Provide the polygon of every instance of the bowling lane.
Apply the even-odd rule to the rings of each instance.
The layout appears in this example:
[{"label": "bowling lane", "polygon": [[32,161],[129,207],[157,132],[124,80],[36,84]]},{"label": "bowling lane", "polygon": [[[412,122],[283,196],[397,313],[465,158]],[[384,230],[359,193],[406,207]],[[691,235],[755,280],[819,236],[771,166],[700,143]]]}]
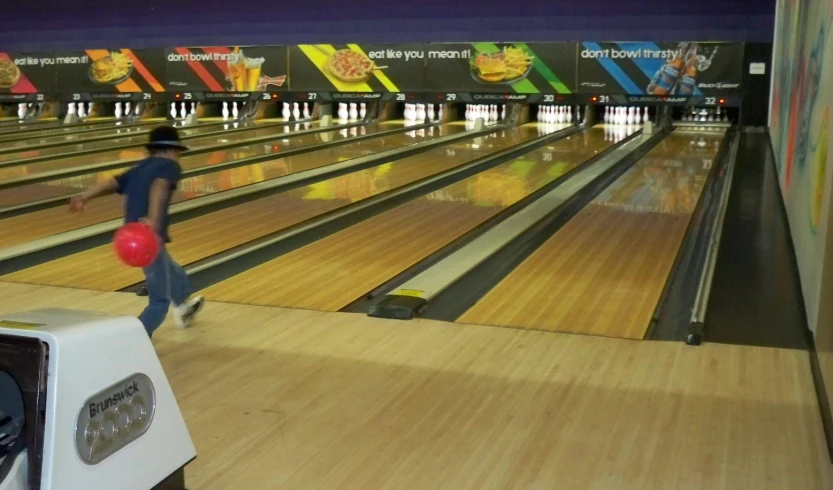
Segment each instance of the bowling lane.
[{"label": "bowling lane", "polygon": [[[181,202],[202,196],[268,180],[379,152],[393,149],[450,134],[455,134],[465,130],[462,126],[443,126],[432,132],[428,130],[400,132],[383,137],[364,140],[341,146],[283,158],[277,155],[275,159],[264,162],[187,178],[181,181],[178,192],[174,194],[173,202]],[[77,215],[69,215],[64,207],[53,208],[0,220],[0,245],[9,246],[88,226],[122,216],[122,196],[111,195],[100,198],[89,203],[85,212]],[[117,170],[98,175],[100,179],[110,178],[121,172]]]},{"label": "bowling lane", "polygon": [[[57,163],[62,168],[111,161],[116,159],[113,155],[118,155],[122,149],[106,151],[116,145],[135,145],[132,149],[137,151],[142,150],[147,140],[147,134],[143,132],[138,135],[131,131],[132,135],[118,136],[107,140],[84,143],[87,135],[82,133],[77,144],[68,143],[60,146],[41,149],[24,149],[10,153],[0,155],[0,164],[13,162],[17,160],[39,157],[57,157],[42,164]],[[247,123],[238,123],[238,127],[244,127],[251,126],[251,129],[225,135],[216,133],[221,131],[235,129],[234,124],[222,125],[207,125],[180,129],[180,136],[189,138],[184,143],[190,148],[196,150],[215,145],[223,140],[243,143],[248,139],[282,134],[284,125],[278,123],[265,127],[260,127]],[[96,151],[95,155],[72,155],[73,152],[85,152]],[[34,167],[41,164],[33,164]]]},{"label": "bowling lane", "polygon": [[[402,126],[402,121],[392,121],[355,128],[334,129],[330,131],[294,136],[294,131],[287,127],[287,132],[278,137],[273,141],[238,146],[231,149],[183,156],[179,162],[184,171],[207,167],[241,159],[272,154],[278,157],[280,152],[309,147],[332,141],[338,141],[398,128]],[[0,191],[0,209],[50,198],[69,196],[101,180],[120,174],[125,168],[99,171],[68,178],[60,178],[39,183],[26,185]],[[61,168],[55,160],[29,165],[0,168],[0,181],[38,175],[38,172],[57,170]],[[145,151],[123,150],[120,160],[131,162],[146,157]]]},{"label": "bowling lane", "polygon": [[0,134],[18,133],[23,131],[47,129],[52,128],[58,128],[64,126],[64,122],[56,119],[33,121],[35,122],[20,123],[19,120],[13,119],[0,122]]},{"label": "bowling lane", "polygon": [[[426,152],[281,193],[207,214],[172,226],[171,233],[173,241],[168,247],[181,264],[188,264],[246,242],[283,229],[318,215],[402,186],[469,162],[538,136],[535,128],[523,127],[496,133],[496,137],[460,140]],[[42,284],[61,285],[101,290],[116,290],[142,281],[141,271],[121,266],[117,261],[109,244],[0,277],[0,280]],[[464,130],[461,125],[453,125],[456,130]]]},{"label": "bowling lane", "polygon": [[[118,136],[118,130],[145,131],[154,126],[165,123],[165,119],[160,118],[152,120],[143,120],[136,122],[119,121],[108,124],[91,124],[71,125],[63,124],[58,127],[23,132],[19,131],[4,133],[0,129],[0,149],[12,148],[7,144],[12,142],[16,143],[22,140],[31,143],[30,146],[63,141],[56,138],[63,138],[67,141],[72,141],[74,136],[94,137],[111,135]],[[214,123],[200,123],[204,124],[216,124]]]},{"label": "bowling lane", "polygon": [[142,126],[134,127],[128,127],[108,128],[86,132],[69,132],[42,136],[22,135],[23,137],[0,139],[0,151],[15,151],[19,152],[25,149],[34,149],[43,145],[58,144],[66,151],[64,145],[69,145],[76,143],[91,146],[97,143],[85,143],[89,138],[107,137],[112,139],[96,142],[108,145],[130,143],[132,138],[136,138],[140,135],[146,137],[150,126]]},{"label": "bowling lane", "polygon": [[458,322],[527,328],[640,339],[644,336],[704,186],[723,134],[719,132],[682,133],[678,130],[671,134],[589,204],[461,317]]},{"label": "bowling lane", "polygon": [[603,128],[597,127],[561,140],[382,213],[353,226],[230,278],[207,289],[204,294],[211,300],[333,311],[341,309],[515,203],[573,169],[614,143],[606,140]]}]

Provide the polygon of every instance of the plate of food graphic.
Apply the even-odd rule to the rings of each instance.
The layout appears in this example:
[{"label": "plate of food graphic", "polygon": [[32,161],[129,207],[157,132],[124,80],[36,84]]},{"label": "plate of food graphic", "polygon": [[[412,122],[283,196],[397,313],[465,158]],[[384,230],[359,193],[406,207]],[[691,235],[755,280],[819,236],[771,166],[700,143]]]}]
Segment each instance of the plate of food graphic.
[{"label": "plate of food graphic", "polygon": [[21,73],[18,67],[11,61],[7,59],[0,59],[0,88],[8,89],[13,87],[19,83],[21,77]]},{"label": "plate of food graphic", "polygon": [[501,51],[492,53],[478,53],[469,60],[471,76],[477,82],[484,85],[511,84],[526,78],[531,71],[534,57],[529,55],[525,50],[512,46],[506,46]]},{"label": "plate of food graphic", "polygon": [[362,53],[357,52],[347,49],[341,49],[329,55],[325,64],[325,68],[332,76],[345,83],[363,83],[368,81],[373,72],[384,68],[376,65],[375,62]]},{"label": "plate of food graphic", "polygon": [[91,63],[89,70],[89,77],[95,83],[102,85],[116,85],[129,79],[133,72],[133,62],[129,57],[119,52],[114,52]]}]

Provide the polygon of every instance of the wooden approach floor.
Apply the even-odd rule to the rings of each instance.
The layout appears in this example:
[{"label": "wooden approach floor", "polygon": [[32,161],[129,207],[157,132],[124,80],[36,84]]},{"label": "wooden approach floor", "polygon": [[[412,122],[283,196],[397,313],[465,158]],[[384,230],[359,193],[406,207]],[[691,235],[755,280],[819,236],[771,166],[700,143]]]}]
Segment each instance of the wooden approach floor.
[{"label": "wooden approach floor", "polygon": [[[192,490],[233,489],[601,489],[755,489],[827,489],[832,481],[806,352],[713,344],[695,348],[678,343],[662,343],[425,321],[400,322],[344,313],[330,313],[228,304],[209,304],[192,330],[179,331],[166,324],[153,340],[182,407],[200,456],[187,468],[187,485]],[[0,283],[0,313],[48,306],[136,314],[144,299],[129,294]]]}]

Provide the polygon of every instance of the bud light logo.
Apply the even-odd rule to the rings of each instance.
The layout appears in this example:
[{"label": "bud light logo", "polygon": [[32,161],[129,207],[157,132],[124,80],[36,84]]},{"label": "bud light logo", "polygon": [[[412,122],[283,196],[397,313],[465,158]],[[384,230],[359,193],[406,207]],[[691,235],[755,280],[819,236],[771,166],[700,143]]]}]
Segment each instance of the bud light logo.
[{"label": "bud light logo", "polygon": [[156,406],[155,392],[151,380],[144,374],[138,373],[127,378],[90,397],[81,408],[76,424],[76,447],[80,458],[87,464],[96,465],[137,439],[147,431],[152,422]]}]

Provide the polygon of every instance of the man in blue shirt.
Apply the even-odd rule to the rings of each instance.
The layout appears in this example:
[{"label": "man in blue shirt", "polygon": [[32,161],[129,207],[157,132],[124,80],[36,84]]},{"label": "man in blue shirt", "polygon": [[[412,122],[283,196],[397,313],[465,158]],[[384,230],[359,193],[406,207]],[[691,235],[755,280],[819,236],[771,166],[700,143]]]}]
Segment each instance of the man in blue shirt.
[{"label": "man in blue shirt", "polygon": [[149,335],[160,327],[167,315],[169,305],[173,302],[175,326],[185,328],[204,305],[204,299],[200,296],[190,298],[193,290],[185,271],[169,255],[164,244],[171,242],[168,232],[168,212],[171,199],[181,175],[181,168],[178,162],[180,153],[188,149],[181,144],[177,130],[168,126],[162,126],[151,130],[147,146],[150,156],[119,176],[100,183],[71,199],[70,210],[76,212],[83,210],[86,202],[102,195],[117,193],[125,196],[125,223],[142,222],[153,228],[159,236],[162,243],[159,253],[154,262],[143,269],[149,296],[149,303],[139,317]]}]

